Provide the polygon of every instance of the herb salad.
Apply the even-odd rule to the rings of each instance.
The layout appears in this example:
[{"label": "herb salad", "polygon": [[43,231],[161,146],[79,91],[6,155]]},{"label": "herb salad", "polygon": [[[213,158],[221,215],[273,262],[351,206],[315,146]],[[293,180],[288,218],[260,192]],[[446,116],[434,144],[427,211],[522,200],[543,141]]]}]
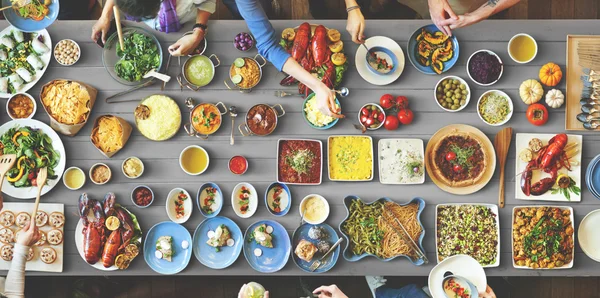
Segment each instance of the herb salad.
[{"label": "herb salad", "polygon": [[124,36],[124,50],[121,50],[120,46],[116,45],[116,55],[120,58],[115,65],[115,73],[121,78],[127,81],[132,82],[141,81],[146,73],[153,69],[158,69],[161,63],[161,56],[159,52],[159,48],[153,38],[144,34],[135,31],[131,34]]}]

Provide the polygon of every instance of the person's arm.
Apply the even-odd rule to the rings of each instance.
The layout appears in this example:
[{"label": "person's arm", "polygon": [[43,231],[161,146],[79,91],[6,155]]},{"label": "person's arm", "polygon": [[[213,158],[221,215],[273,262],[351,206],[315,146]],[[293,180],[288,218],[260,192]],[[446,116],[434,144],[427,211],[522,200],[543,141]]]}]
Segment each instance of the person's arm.
[{"label": "person's arm", "polygon": [[18,236],[13,252],[13,258],[11,262],[11,266],[8,272],[5,283],[5,290],[4,295],[8,298],[24,298],[25,282],[25,273],[26,259],[30,246],[34,245],[39,239],[41,236],[36,225],[35,218],[32,218],[29,225],[26,225]]},{"label": "person's arm", "polygon": [[447,0],[428,0],[429,11],[431,16],[432,21],[438,28],[442,32],[447,36],[451,36],[452,34],[450,27],[447,23],[451,20],[457,20],[458,16],[454,12],[450,6]]},{"label": "person's arm", "polygon": [[[203,28],[194,28],[193,33],[189,35],[184,36],[175,43],[171,45],[168,49],[171,55],[176,56],[182,56],[187,55],[196,48],[197,48],[200,43],[204,39],[206,32]],[[215,2],[206,1],[201,4],[196,4],[197,8],[196,23],[199,24],[207,25],[210,17],[214,12],[216,8]]]},{"label": "person's arm", "polygon": [[441,23],[448,25],[451,30],[472,25],[484,20],[499,12],[509,8],[518,3],[521,0],[489,0],[476,10],[470,13],[458,16],[458,19],[454,20],[450,19]]},{"label": "person's arm", "polygon": [[347,25],[346,29],[350,34],[354,43],[360,44],[364,42],[365,37],[363,34],[365,27],[365,20],[360,8],[356,0],[345,0],[346,8],[348,14]]},{"label": "person's arm", "polygon": [[112,19],[113,12],[113,8],[115,4],[115,0],[107,0],[103,8],[101,15],[98,20],[94,25],[92,29],[92,33],[91,38],[95,43],[99,37],[102,41],[104,43],[106,42],[107,34],[110,29],[110,23]]}]

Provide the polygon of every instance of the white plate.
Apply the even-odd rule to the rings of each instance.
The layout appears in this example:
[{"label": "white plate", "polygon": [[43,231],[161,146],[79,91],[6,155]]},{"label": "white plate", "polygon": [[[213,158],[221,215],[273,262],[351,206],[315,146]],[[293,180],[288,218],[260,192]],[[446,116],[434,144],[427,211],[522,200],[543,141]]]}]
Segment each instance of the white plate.
[{"label": "white plate", "polygon": [[[357,182],[372,181],[374,176],[374,169],[375,157],[373,147],[373,141],[372,137],[368,136],[360,135],[336,135],[332,136],[329,136],[328,139],[327,155],[328,159],[328,177],[330,181],[336,181]],[[332,159],[329,158],[331,140],[334,138],[338,138],[339,137],[349,137],[364,138],[368,138],[370,141],[371,155],[372,159],[371,166],[371,175],[368,179],[358,180],[350,180],[336,179],[332,179],[331,174],[331,165]]]},{"label": "white plate", "polygon": [[[34,78],[31,82],[24,84],[16,93],[25,93],[35,85],[41,78],[49,66],[53,50],[51,38],[47,30],[44,29],[36,33],[42,35],[44,40],[44,44],[50,48],[48,52],[40,56],[40,60],[44,63],[44,68],[41,70],[36,70],[35,74],[32,74]],[[9,26],[0,32],[0,37],[10,33],[12,29],[13,30],[19,30],[13,26]],[[0,93],[0,98],[8,98],[15,94],[5,93]],[[31,34],[33,33],[28,33],[24,32],[24,34]]]},{"label": "white plate", "polygon": [[600,262],[600,238],[597,233],[596,229],[600,226],[600,208],[589,213],[584,217],[579,226],[578,233],[578,238],[579,244],[581,248],[585,254],[596,262]]},{"label": "white plate", "polygon": [[[46,185],[42,189],[41,196],[47,193],[61,181],[61,177],[65,169],[66,159],[66,152],[63,144],[57,133],[50,127],[44,123],[33,119],[21,119],[9,121],[0,127],[0,136],[7,132],[11,128],[18,126],[20,127],[29,126],[33,128],[39,129],[51,138],[53,149],[61,155],[58,164],[54,170],[57,178],[52,180],[48,180]],[[38,189],[37,187],[31,187],[17,188],[13,186],[5,179],[2,186],[2,192],[9,196],[20,199],[32,199],[36,197]]]},{"label": "white plate", "polygon": [[376,36],[369,38],[365,41],[365,45],[370,48],[375,46],[379,46],[387,48],[395,54],[398,60],[398,64],[395,72],[384,75],[375,75],[368,67],[366,59],[367,51],[362,45],[358,47],[355,57],[355,64],[358,72],[364,80],[374,85],[387,85],[392,83],[398,79],[401,75],[405,66],[405,57],[402,49],[399,44],[390,38],[382,36]]},{"label": "white plate", "polygon": [[[525,170],[527,163],[522,161],[518,156],[521,151],[525,148],[528,148],[529,141],[533,138],[539,138],[545,146],[548,142],[556,134],[540,134],[518,133],[516,135],[516,185],[515,189],[516,195],[516,199],[533,201],[534,200],[544,201],[577,202],[581,201],[581,193],[578,195],[571,193],[571,199],[569,201],[561,194],[552,194],[550,190],[541,196],[526,196],[520,188],[521,173]],[[568,134],[569,143],[575,142],[578,143],[579,152],[571,159],[580,163],[580,164],[576,166],[572,165],[572,171],[569,171],[565,168],[560,169],[558,174],[565,173],[574,180],[577,186],[583,189],[581,175],[582,151],[583,139],[581,135],[576,135]],[[550,176],[550,174],[544,173],[543,170],[533,170],[532,185],[541,179]]]},{"label": "white plate", "polygon": [[446,259],[435,266],[431,271],[428,278],[428,286],[433,298],[446,298],[442,285],[445,272],[450,271],[455,275],[460,276],[468,280],[475,285],[480,293],[485,292],[487,285],[487,280],[485,272],[482,266],[472,257],[465,255],[456,255]]},{"label": "white plate", "polygon": [[436,259],[438,263],[440,263],[439,258],[438,248],[440,240],[437,235],[438,235],[437,226],[438,228],[438,209],[442,206],[454,206],[469,205],[482,206],[490,208],[492,212],[496,215],[495,219],[496,221],[498,240],[497,238],[496,257],[496,263],[486,265],[481,267],[486,268],[498,267],[500,263],[500,230],[499,213],[498,206],[493,204],[473,203],[465,204],[467,203],[449,203],[447,204],[439,204],[436,206],[435,217],[436,223],[435,227],[436,243]]},{"label": "white plate", "polygon": [[[514,254],[514,234],[511,233],[511,257],[512,263],[514,268],[518,269],[539,270],[554,270],[569,269],[573,267],[574,259],[575,247],[573,247],[572,252],[572,258],[571,262],[561,267],[555,268],[549,269],[551,268],[541,268],[535,269],[525,266],[517,266],[513,258]],[[534,208],[545,207],[558,208],[562,210],[570,210],[570,216],[571,226],[575,231],[574,222],[574,212],[572,207],[564,206],[537,205],[533,205],[529,206],[518,206],[513,208],[512,212],[511,227],[511,231],[515,221],[515,212],[517,208]],[[573,234],[573,241],[575,244],[575,234]]]},{"label": "white plate", "polygon": [[[232,192],[231,201],[232,207],[236,215],[237,215],[241,218],[249,218],[256,212],[258,204],[258,196],[256,189],[249,183],[242,182],[242,183],[237,184],[234,188]],[[238,197],[240,193],[242,185],[249,189],[251,193],[249,199],[249,208],[245,214],[241,214],[239,209],[240,209],[239,199]]]},{"label": "white plate", "polygon": [[[185,189],[179,188],[174,188],[168,194],[165,207],[166,207],[166,211],[168,216],[170,220],[176,223],[181,224],[185,223],[190,217],[193,209],[193,203],[191,198],[189,194]],[[180,192],[183,192],[188,198],[183,202],[184,212],[184,217],[178,219],[176,218],[175,203],[176,199]]]},{"label": "white plate", "polygon": [[[424,149],[423,140],[419,139],[405,139],[399,138],[397,139],[380,139],[378,143],[378,159],[379,177],[380,183],[385,184],[396,184],[400,185],[407,184],[423,184],[425,181],[425,170]],[[391,147],[392,151],[397,150],[410,150],[417,151],[421,155],[422,169],[423,175],[421,179],[415,182],[401,182],[395,181],[391,179],[385,181],[382,172],[382,168],[388,162],[383,162],[382,157],[382,150],[384,146],[383,142],[390,142],[393,141],[398,141],[397,147]]]},{"label": "white plate", "polygon": [[[55,272],[63,272],[64,254],[64,244],[67,238],[64,234],[65,224],[63,227],[59,228],[63,233],[63,242],[58,245],[51,245],[47,243],[43,246],[33,246],[35,257],[30,261],[26,262],[26,271]],[[33,212],[33,204],[29,203],[11,203],[5,202],[2,211],[11,211],[16,215],[21,212],[25,212],[29,213]],[[40,251],[46,247],[51,247],[57,252],[57,259],[51,264],[47,264],[41,261],[39,257]],[[60,212],[64,214],[64,204],[57,204],[39,203],[39,211],[44,211],[49,215],[53,212]],[[11,263],[0,259],[0,270],[7,270],[11,268]],[[53,229],[48,224],[42,227],[39,227],[39,230],[45,233]],[[11,229],[16,233],[19,228],[13,225]],[[4,244],[0,244],[1,247]]]}]

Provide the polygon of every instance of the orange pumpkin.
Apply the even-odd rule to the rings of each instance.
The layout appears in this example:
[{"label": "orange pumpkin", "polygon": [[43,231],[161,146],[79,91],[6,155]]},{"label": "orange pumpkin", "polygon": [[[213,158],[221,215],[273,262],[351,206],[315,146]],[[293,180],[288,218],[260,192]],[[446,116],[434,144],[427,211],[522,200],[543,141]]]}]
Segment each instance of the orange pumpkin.
[{"label": "orange pumpkin", "polygon": [[558,85],[558,84],[562,78],[563,74],[561,68],[556,64],[552,62],[550,62],[544,65],[543,65],[539,72],[539,77],[541,81],[544,85],[552,87]]}]

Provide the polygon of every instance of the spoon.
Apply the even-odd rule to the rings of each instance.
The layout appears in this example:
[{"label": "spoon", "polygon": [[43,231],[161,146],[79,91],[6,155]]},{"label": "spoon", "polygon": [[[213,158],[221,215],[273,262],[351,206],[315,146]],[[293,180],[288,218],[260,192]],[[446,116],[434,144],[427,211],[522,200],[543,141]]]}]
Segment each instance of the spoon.
[{"label": "spoon", "polygon": [[593,121],[594,120],[600,120],[600,115],[597,115],[585,113],[581,113],[576,116],[577,120],[584,123]]},{"label": "spoon", "polygon": [[374,58],[371,54],[371,50],[366,46],[366,42],[362,42],[363,48],[364,46],[367,51],[367,57],[366,57],[368,62],[371,63],[375,62],[375,56]]},{"label": "spoon", "polygon": [[589,122],[583,123],[584,128],[589,130],[593,130],[597,129],[600,125],[600,121],[596,120],[594,120]]},{"label": "spoon", "polygon": [[582,105],[591,104],[599,105],[600,104],[600,100],[598,100],[587,98],[582,98],[580,101],[581,106]]},{"label": "spoon", "polygon": [[339,89],[341,90],[332,90],[335,91],[338,95],[339,93],[341,97],[346,97],[348,96],[350,92],[348,88],[347,87],[343,87],[341,88]]},{"label": "spoon", "polygon": [[280,90],[278,90],[274,92],[274,95],[277,97],[297,96],[299,96],[303,97],[305,95],[298,93],[293,93]]},{"label": "spoon", "polygon": [[229,109],[230,116],[232,119],[232,126],[230,140],[230,145],[234,145],[234,133],[235,121],[235,117],[237,117],[237,108],[234,106],[230,106]]},{"label": "spoon", "polygon": [[169,82],[171,78],[171,77],[165,74],[159,73],[154,69],[152,69],[143,76],[143,78],[147,78],[152,77],[156,78],[164,82]]}]

